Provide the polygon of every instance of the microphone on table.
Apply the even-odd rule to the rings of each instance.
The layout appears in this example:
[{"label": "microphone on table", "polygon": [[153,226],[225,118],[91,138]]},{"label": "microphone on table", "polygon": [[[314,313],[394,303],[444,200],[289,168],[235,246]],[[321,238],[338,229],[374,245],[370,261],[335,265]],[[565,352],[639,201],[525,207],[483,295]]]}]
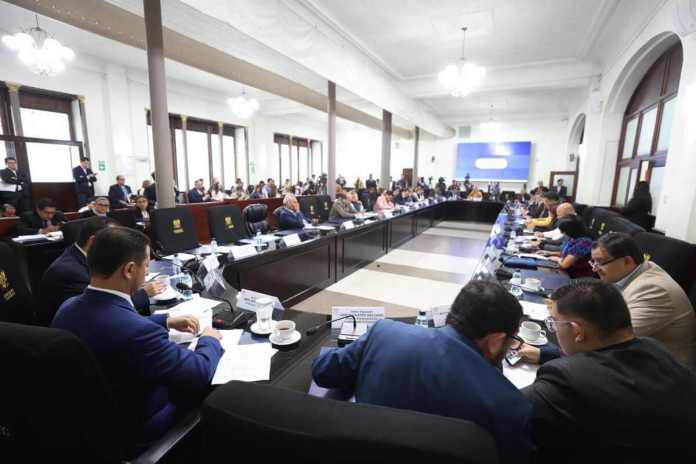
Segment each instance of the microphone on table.
[{"label": "microphone on table", "polygon": [[355,316],[351,314],[345,316],[325,322],[311,328],[306,331],[306,335],[309,336],[313,335],[323,327],[334,322],[342,320],[348,318],[353,318],[353,328],[355,332],[357,325],[357,320]]},{"label": "microphone on table", "polygon": [[[177,290],[179,290],[183,292],[186,291],[193,291],[191,287],[185,283],[181,282],[178,282],[175,286]],[[235,311],[233,306],[231,302],[225,299],[219,298],[212,296],[208,295],[207,298],[213,299],[227,304],[230,308],[230,312],[234,313]]]}]

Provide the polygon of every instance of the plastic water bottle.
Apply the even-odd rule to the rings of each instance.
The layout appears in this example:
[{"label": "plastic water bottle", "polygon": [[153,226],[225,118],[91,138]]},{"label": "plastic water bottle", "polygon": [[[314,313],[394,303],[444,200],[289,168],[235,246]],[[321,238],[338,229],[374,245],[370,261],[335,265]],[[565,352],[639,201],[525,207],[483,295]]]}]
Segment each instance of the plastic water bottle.
[{"label": "plastic water bottle", "polygon": [[261,250],[262,249],[263,243],[261,236],[261,231],[259,230],[257,230],[255,237],[255,246],[257,250]]},{"label": "plastic water bottle", "polygon": [[510,237],[512,240],[516,239],[517,235],[516,231],[514,228],[512,231],[511,229]]},{"label": "plastic water bottle", "polygon": [[172,261],[173,273],[175,275],[180,273],[182,265],[182,263],[179,257],[179,253],[175,253]]},{"label": "plastic water bottle", "polygon": [[511,283],[518,285],[521,285],[522,283],[522,279],[521,272],[519,271],[515,271],[511,279]]},{"label": "plastic water bottle", "polygon": [[214,238],[213,237],[210,243],[211,253],[216,255],[218,246],[216,239]]},{"label": "plastic water bottle", "polygon": [[419,310],[418,313],[415,323],[415,325],[428,328],[426,327],[430,326],[428,324],[427,312],[423,309],[424,310]]}]

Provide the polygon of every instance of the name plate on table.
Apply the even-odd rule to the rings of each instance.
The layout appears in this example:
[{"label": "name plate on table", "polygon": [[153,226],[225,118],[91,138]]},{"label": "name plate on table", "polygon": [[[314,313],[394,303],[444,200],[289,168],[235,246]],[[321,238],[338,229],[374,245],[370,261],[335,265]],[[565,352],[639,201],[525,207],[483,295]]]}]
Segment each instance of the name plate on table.
[{"label": "name plate on table", "polygon": [[[332,309],[332,319],[336,319],[348,315],[352,315],[356,317],[357,323],[367,324],[368,328],[372,324],[380,320],[385,318],[385,312],[384,307],[350,307],[334,306]],[[344,319],[339,321],[332,322],[332,329],[340,329],[344,323]],[[345,319],[351,321],[353,319]]]},{"label": "name plate on table", "polygon": [[231,247],[231,253],[235,261],[252,256],[256,255],[257,253],[256,249],[254,245],[246,245],[242,246],[237,246]]},{"label": "name plate on table", "polygon": [[344,230],[349,230],[354,228],[355,226],[356,225],[352,222],[354,221],[347,221],[342,223],[341,228]]},{"label": "name plate on table", "polygon": [[295,233],[295,234],[288,235],[283,237],[282,240],[284,244],[288,247],[290,247],[298,245],[302,243],[301,238],[300,240],[299,234]]},{"label": "name plate on table", "polygon": [[260,298],[270,298],[273,303],[273,308],[281,311],[285,309],[277,297],[246,289],[242,289],[237,295],[236,305],[238,309],[243,309],[252,311],[256,311],[256,300]]},{"label": "name plate on table", "polygon": [[391,210],[385,210],[384,213],[384,217],[385,219],[392,218],[393,216],[393,211]]}]

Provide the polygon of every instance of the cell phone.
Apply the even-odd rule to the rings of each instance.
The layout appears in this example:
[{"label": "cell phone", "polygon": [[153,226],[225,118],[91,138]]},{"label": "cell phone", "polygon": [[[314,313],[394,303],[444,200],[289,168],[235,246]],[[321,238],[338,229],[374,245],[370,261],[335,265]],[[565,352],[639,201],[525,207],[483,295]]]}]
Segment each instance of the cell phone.
[{"label": "cell phone", "polygon": [[518,351],[518,350],[511,349],[506,352],[505,357],[506,362],[511,366],[513,366],[518,363],[521,359],[521,357]]}]

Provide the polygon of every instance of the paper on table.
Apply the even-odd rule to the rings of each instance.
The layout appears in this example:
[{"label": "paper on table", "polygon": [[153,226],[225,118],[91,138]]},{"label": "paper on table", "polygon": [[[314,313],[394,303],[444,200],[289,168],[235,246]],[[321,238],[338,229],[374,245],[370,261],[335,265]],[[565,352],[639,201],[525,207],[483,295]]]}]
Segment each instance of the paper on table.
[{"label": "paper on table", "polygon": [[240,345],[232,347],[224,353],[219,362],[212,381],[212,385],[217,385],[226,383],[233,380],[248,381],[255,381],[270,380],[270,375],[271,359],[278,350],[272,348],[271,343],[258,343],[260,344]]},{"label": "paper on table", "polygon": [[[243,329],[234,329],[230,330],[217,330],[222,336],[220,343],[225,351],[229,350],[238,345],[239,341],[243,334]],[[193,351],[195,351],[198,341],[201,337],[196,337],[191,343],[188,348]]]},{"label": "paper on table", "polygon": [[[178,253],[178,257],[179,259],[182,263],[195,258],[196,256],[191,254],[185,253]],[[163,259],[171,261],[173,261],[175,256],[174,254],[163,257]]]},{"label": "paper on table", "polygon": [[550,258],[546,256],[544,256],[537,254],[524,253],[520,253],[517,255],[521,258],[530,258],[542,260],[550,260]]},{"label": "paper on table", "polygon": [[[260,238],[262,242],[273,242],[279,239],[278,238],[278,237],[273,234],[267,234],[258,236],[259,239]],[[240,240],[241,243],[254,244],[257,237],[255,236],[253,238],[249,238]]]},{"label": "paper on table", "polygon": [[[332,309],[332,319],[336,319],[350,314],[356,317],[356,322],[360,323],[364,323],[368,325],[368,327],[380,320],[385,318],[385,312],[384,307],[359,307],[335,306]],[[331,329],[342,328],[343,320],[332,322]]]},{"label": "paper on table", "polygon": [[218,253],[227,254],[228,254],[231,252],[232,248],[232,246],[225,246],[219,245],[217,248]]},{"label": "paper on table", "polygon": [[530,385],[534,382],[539,366],[530,364],[520,361],[514,366],[510,366],[503,360],[503,373],[505,377],[519,389],[521,389]]},{"label": "paper on table", "polygon": [[542,304],[525,301],[520,301],[521,305],[523,309],[523,314],[534,320],[543,321],[550,316],[550,314],[546,305]]},{"label": "paper on table", "polygon": [[42,239],[46,240],[48,239],[46,235],[40,234],[35,234],[33,235],[21,235],[12,239],[12,240],[16,242],[21,243],[25,241],[29,241]]},{"label": "paper on table", "polygon": [[[212,327],[212,308],[221,303],[219,301],[204,298],[194,295],[193,299],[181,303],[169,309],[168,311],[159,313],[168,313],[170,317],[174,317],[186,315],[190,315],[196,317],[199,321],[199,327],[200,331],[208,327]],[[182,332],[175,329],[170,329],[169,334],[170,340],[176,343],[184,343],[192,341],[198,334],[194,334],[186,332]]]}]

